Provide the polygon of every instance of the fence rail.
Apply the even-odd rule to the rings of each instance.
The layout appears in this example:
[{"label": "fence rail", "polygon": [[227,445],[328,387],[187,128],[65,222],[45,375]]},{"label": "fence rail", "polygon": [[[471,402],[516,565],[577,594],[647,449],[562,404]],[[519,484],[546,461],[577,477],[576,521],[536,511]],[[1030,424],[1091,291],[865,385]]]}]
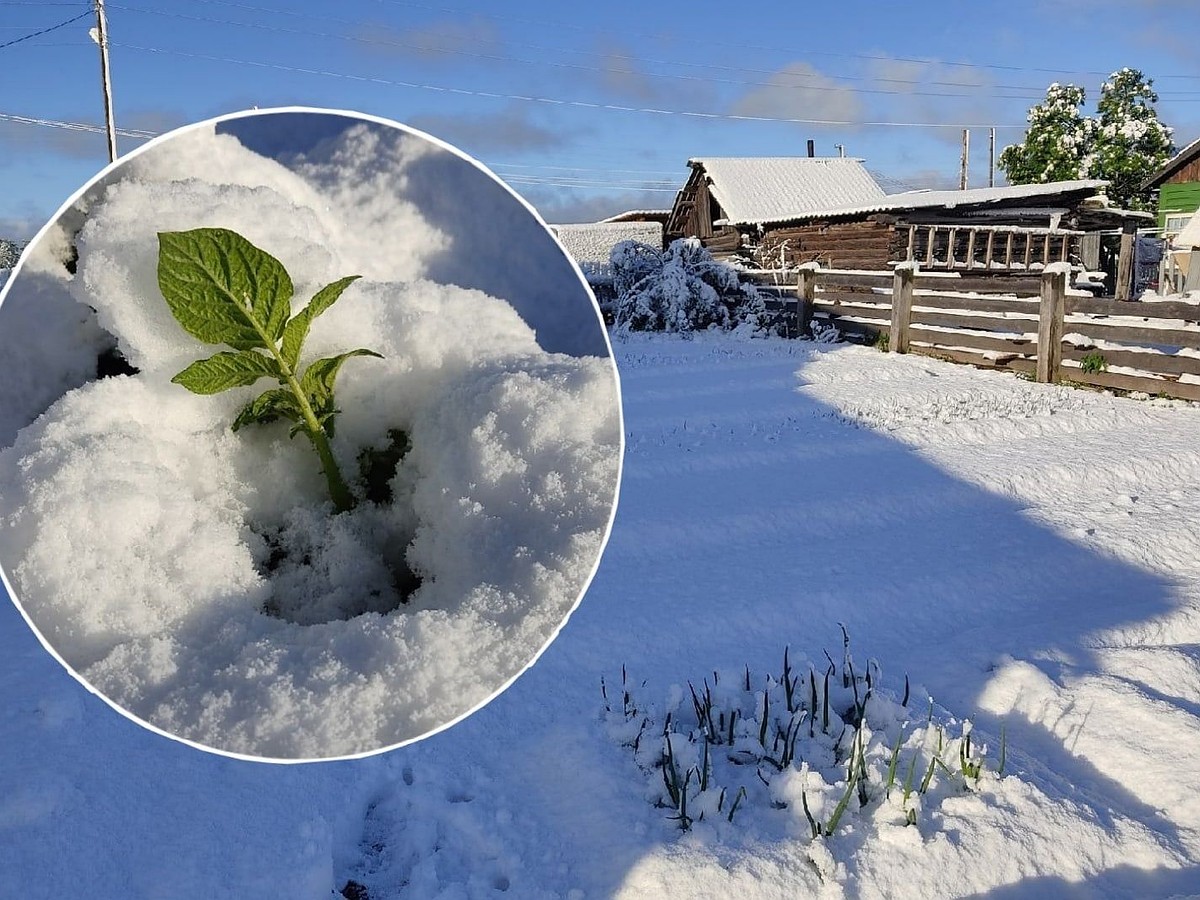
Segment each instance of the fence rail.
[{"label": "fence rail", "polygon": [[790,333],[807,335],[813,322],[835,325],[838,329],[887,346],[889,352],[913,352],[984,367],[1017,371],[1047,383],[1064,381],[1200,401],[1200,306],[1178,301],[1129,302],[1068,294],[1068,265],[1051,263],[1038,277],[1007,278],[955,277],[921,272],[913,265],[901,265],[892,272],[837,272],[809,264],[789,274],[790,284],[781,285],[779,273],[754,273],[750,276],[790,314]]}]

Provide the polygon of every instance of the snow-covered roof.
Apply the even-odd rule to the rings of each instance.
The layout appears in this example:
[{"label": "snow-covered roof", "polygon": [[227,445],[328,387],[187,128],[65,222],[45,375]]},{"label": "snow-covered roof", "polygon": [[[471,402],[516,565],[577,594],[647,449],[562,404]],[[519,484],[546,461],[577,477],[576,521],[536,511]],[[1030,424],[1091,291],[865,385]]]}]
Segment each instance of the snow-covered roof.
[{"label": "snow-covered roof", "polygon": [[762,225],[800,218],[860,215],[898,210],[937,208],[952,208],[965,205],[977,205],[1015,200],[1030,199],[1089,190],[1097,191],[1107,185],[1107,181],[1090,179],[1046,183],[960,190],[913,191],[883,196],[877,199],[863,203],[828,207],[805,211],[798,215],[783,215],[762,221]]},{"label": "snow-covered roof", "polygon": [[863,160],[852,158],[772,157],[705,157],[688,160],[693,168],[702,167],[708,178],[710,192],[724,211],[726,221],[732,224],[744,224],[783,219],[818,210],[874,201],[884,197],[885,193],[863,165]]},{"label": "snow-covered roof", "polygon": [[664,220],[671,214],[671,209],[631,209],[600,220],[600,223],[613,223],[629,221],[643,221],[648,218],[660,219]]},{"label": "snow-covered roof", "polygon": [[611,249],[618,243],[625,240],[634,240],[657,247],[662,245],[663,225],[658,222],[623,221],[582,224],[551,225],[567,252],[578,262],[609,263]]}]

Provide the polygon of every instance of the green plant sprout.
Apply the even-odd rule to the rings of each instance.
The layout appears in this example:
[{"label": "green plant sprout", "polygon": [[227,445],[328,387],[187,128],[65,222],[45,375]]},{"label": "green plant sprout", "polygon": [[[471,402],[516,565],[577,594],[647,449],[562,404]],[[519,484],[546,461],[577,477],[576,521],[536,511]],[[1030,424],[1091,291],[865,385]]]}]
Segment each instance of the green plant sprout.
[{"label": "green plant sprout", "polygon": [[234,348],[192,363],[171,379],[194,393],[208,395],[257,382],[260,378],[273,378],[282,386],[265,391],[242,408],[231,425],[234,432],[246,425],[267,423],[283,418],[292,422],[291,436],[304,431],[318,455],[336,511],[352,510],[356,502],[341,474],[330,446],[335,418],[334,383],[344,361],[355,356],[383,357],[371,350],[358,349],[310,362],[301,375],[298,360],[313,321],[336,301],[358,275],[344,277],[320,289],[303,310],[291,315],[292,281],[282,263],[235,232],[220,228],[199,228],[186,232],[159,232],[158,285],[170,311],[185,331],[204,343]]},{"label": "green plant sprout", "polygon": [[[708,817],[732,820],[742,805],[761,804],[775,810],[788,808],[794,802],[772,785],[777,774],[801,771],[800,804],[813,840],[833,837],[855,810],[877,808],[890,801],[897,806],[904,825],[916,826],[920,814],[950,789],[978,790],[988,767],[987,746],[979,743],[970,720],[962,721],[962,738],[951,738],[944,725],[935,719],[936,706],[930,696],[928,712],[911,710],[883,686],[880,664],[869,658],[863,675],[857,673],[850,655],[848,634],[843,633],[843,684],[836,686],[838,666],[831,657],[820,679],[810,663],[807,692],[786,647],[780,677],[768,674],[761,692],[748,665],[730,679],[715,671],[698,686],[690,681],[664,711],[630,699],[627,674],[622,666],[623,703],[601,677],[601,692],[611,735],[632,750],[635,763],[651,781],[651,801],[685,832]],[[820,771],[823,795],[841,780],[832,809],[809,806],[807,770]],[[639,753],[641,735],[662,734],[662,742],[657,750]],[[1001,726],[998,777],[1004,773],[1006,738]],[[903,703],[911,700],[911,680],[904,675]],[[884,767],[877,774],[867,758],[879,758]],[[906,735],[915,738],[912,749],[905,750]]]},{"label": "green plant sprout", "polygon": [[1082,372],[1093,374],[1106,371],[1108,367],[1107,361],[1104,355],[1098,352],[1091,352],[1084,355],[1080,360],[1080,368]]}]

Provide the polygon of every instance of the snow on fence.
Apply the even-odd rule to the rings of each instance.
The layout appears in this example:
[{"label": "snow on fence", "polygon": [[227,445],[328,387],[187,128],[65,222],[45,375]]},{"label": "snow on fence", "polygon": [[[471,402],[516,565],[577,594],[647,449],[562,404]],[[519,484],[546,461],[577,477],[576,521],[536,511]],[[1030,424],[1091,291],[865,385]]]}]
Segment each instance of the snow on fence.
[{"label": "snow on fence", "polygon": [[968,364],[1023,373],[1043,382],[1070,382],[1200,401],[1200,305],[1181,300],[1128,302],[1067,293],[1068,266],[1053,263],[1038,276],[1002,279],[922,273],[915,267],[901,266],[892,272],[857,272],[825,270],[811,264],[789,274],[795,286],[779,287],[775,272],[745,273],[782,306],[794,311],[791,334],[808,334],[812,322],[835,325],[841,332],[886,345],[890,352],[915,352]]}]

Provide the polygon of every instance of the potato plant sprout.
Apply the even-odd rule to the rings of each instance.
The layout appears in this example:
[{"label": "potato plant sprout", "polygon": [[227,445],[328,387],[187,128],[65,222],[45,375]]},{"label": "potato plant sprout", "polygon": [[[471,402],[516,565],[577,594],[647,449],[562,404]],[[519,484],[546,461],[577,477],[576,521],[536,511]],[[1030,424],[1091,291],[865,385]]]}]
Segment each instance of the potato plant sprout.
[{"label": "potato plant sprout", "polygon": [[334,382],[343,363],[353,356],[381,356],[372,350],[360,348],[310,362],[301,374],[299,365],[302,348],[314,320],[333,305],[358,275],[346,276],[321,288],[301,311],[291,315],[292,280],[281,262],[234,231],[220,228],[199,228],[186,232],[159,232],[158,284],[170,310],[183,329],[203,343],[234,348],[192,363],[171,380],[196,394],[209,395],[252,384],[263,378],[275,378],[281,387],[267,390],[244,406],[231,424],[234,432],[247,424],[264,424],[283,418],[292,422],[291,436],[304,432],[319,457],[335,509],[345,513],[356,503],[339,469],[329,443],[335,424]]}]

